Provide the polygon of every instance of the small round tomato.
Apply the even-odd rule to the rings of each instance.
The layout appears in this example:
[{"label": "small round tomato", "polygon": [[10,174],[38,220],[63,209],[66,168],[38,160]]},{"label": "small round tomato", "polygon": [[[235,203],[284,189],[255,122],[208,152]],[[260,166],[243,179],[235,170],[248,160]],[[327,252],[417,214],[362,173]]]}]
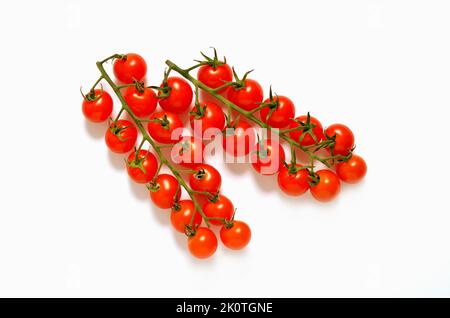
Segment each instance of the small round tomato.
[{"label": "small round tomato", "polygon": [[95,89],[95,90],[87,95],[84,99],[82,105],[82,110],[84,115],[89,121],[96,122],[102,122],[109,118],[112,112],[113,108],[113,101],[110,95],[105,91],[99,89]]},{"label": "small round tomato", "polygon": [[107,145],[110,150],[116,153],[126,153],[132,150],[136,142],[138,133],[136,128],[130,121],[121,119],[116,122],[117,123],[112,122],[110,126],[107,130],[105,136],[105,141]]},{"label": "small round tomato", "polygon": [[334,155],[341,155],[345,156],[349,154],[350,150],[354,147],[354,136],[351,130],[346,126],[342,124],[334,124],[330,126],[325,130],[326,135],[330,137],[336,136],[334,148]]},{"label": "small round tomato", "polygon": [[277,141],[270,139],[257,143],[256,148],[257,150],[252,152],[251,159],[252,165],[255,170],[259,173],[265,175],[272,175],[278,172],[281,168],[285,159],[285,153],[283,148]]},{"label": "small round tomato", "polygon": [[180,141],[174,145],[171,151],[171,158],[174,163],[187,167],[192,167],[198,164],[203,162],[204,156],[204,147],[203,141],[199,138],[194,137],[190,136],[182,137]]},{"label": "small round tomato", "polygon": [[126,102],[136,117],[141,118],[146,118],[152,114],[156,109],[158,100],[155,93],[151,88],[143,87],[142,91],[138,90],[135,86],[129,86],[126,90],[123,96]]},{"label": "small round tomato", "polygon": [[[194,216],[194,220],[192,226],[194,228],[198,227],[202,222],[202,218],[201,214],[195,210],[195,206],[192,200],[181,200],[173,206],[170,218],[171,222],[173,226],[178,232],[185,233],[185,226],[189,225]],[[195,216],[192,215],[195,213]]]},{"label": "small round tomato", "polygon": [[155,205],[162,209],[168,209],[172,207],[176,201],[178,201],[181,195],[181,189],[178,180],[174,176],[167,174],[161,174],[157,176],[155,181],[150,190],[150,195],[151,199]]},{"label": "small round tomato", "polygon": [[250,79],[245,79],[243,87],[229,87],[227,94],[227,99],[239,107],[247,111],[253,110],[255,108],[259,106],[263,99],[263,90],[260,84],[254,80]]},{"label": "small round tomato", "polygon": [[293,196],[298,196],[304,194],[310,187],[309,182],[310,180],[308,171],[305,169],[301,169],[301,165],[296,165],[296,169],[291,170],[284,166],[280,169],[278,176],[278,184],[281,190],[288,195]]},{"label": "small round tomato", "polygon": [[[217,130],[222,131],[225,125],[225,116],[223,110],[218,106],[214,103],[210,102],[203,102],[198,106],[200,107],[194,106],[190,114],[190,124],[193,130],[194,134],[200,137],[204,136],[208,138],[216,134]],[[210,131],[208,132],[208,128]]]},{"label": "small round tomato", "polygon": [[366,163],[363,158],[353,153],[352,156],[347,162],[343,162],[336,165],[336,170],[337,174],[341,180],[347,183],[351,183],[352,184],[357,183],[363,179],[367,171],[367,167]]},{"label": "small round tomato", "polygon": [[249,226],[245,222],[241,221],[234,221],[229,225],[225,225],[221,228],[220,233],[220,237],[223,244],[227,247],[234,250],[238,250],[243,248],[248,245],[251,238],[251,231]]},{"label": "small round tomato", "polygon": [[294,118],[295,114],[295,108],[294,104],[288,97],[284,96],[279,96],[272,99],[266,99],[263,103],[269,103],[273,102],[276,103],[276,108],[272,109],[270,106],[265,107],[260,110],[260,116],[262,121],[275,128],[283,128],[287,126],[292,118]]},{"label": "small round tomato", "polygon": [[127,159],[127,171],[132,180],[138,183],[147,183],[151,181],[155,175],[158,168],[158,163],[156,157],[152,153],[142,149],[139,151],[136,159],[136,150],[130,153]]},{"label": "small round tomato", "polygon": [[[308,119],[308,115],[302,115],[290,121],[289,129],[293,129],[300,126],[305,128],[289,132],[290,138],[298,142],[303,146],[310,146],[320,142],[325,138],[323,132],[323,128],[319,120],[314,117],[310,116],[309,119],[309,123],[307,123]],[[300,137],[306,129],[309,132],[304,134],[304,136],[300,143]],[[314,134],[316,142],[310,133],[310,132]]]},{"label": "small round tomato", "polygon": [[140,55],[133,53],[127,53],[123,58],[119,58],[114,60],[113,71],[116,78],[121,82],[127,84],[132,84],[135,80],[139,81],[143,80],[146,74],[147,70],[147,66],[145,61]]},{"label": "small round tomato", "polygon": [[[198,71],[197,76],[198,80],[207,86],[213,89],[217,88],[223,85],[227,82],[231,82],[233,78],[232,70],[228,64],[222,63],[215,67],[207,64],[200,67]],[[218,93],[223,93],[227,88],[224,88],[220,90],[219,89]]]},{"label": "small round tomato", "polygon": [[[159,104],[164,110],[175,113],[179,113],[183,112],[187,110],[191,104],[193,97],[193,92],[191,87],[189,83],[184,79],[180,77],[169,77],[167,80],[167,84],[170,89],[168,97],[162,98],[159,100]],[[160,90],[159,95],[163,94]],[[165,86],[162,83],[161,87]]]},{"label": "small round tomato", "polygon": [[322,202],[327,202],[332,200],[339,194],[340,190],[340,182],[338,176],[333,172],[329,170],[320,170],[315,173],[319,176],[319,181],[317,185],[311,186],[310,191],[314,198]]},{"label": "small round tomato", "polygon": [[238,122],[232,121],[229,126],[225,130],[223,134],[222,146],[226,152],[235,157],[238,157],[248,155],[255,145],[256,141],[256,134],[254,129],[246,120],[239,119]]},{"label": "small round tomato", "polygon": [[206,164],[202,164],[195,166],[194,170],[197,172],[191,174],[189,178],[189,182],[192,189],[196,191],[207,192],[214,194],[220,190],[222,180],[220,174],[217,169],[210,165]]},{"label": "small round tomato", "polygon": [[199,227],[192,236],[188,237],[188,248],[191,254],[196,257],[202,259],[207,258],[213,255],[217,249],[218,242],[216,237],[214,233],[209,228],[203,227]]},{"label": "small round tomato", "polygon": [[220,226],[224,223],[224,220],[230,221],[232,219],[234,212],[234,207],[232,202],[225,196],[219,194],[213,201],[209,200],[203,207],[203,211],[205,215],[209,218],[215,218],[208,221],[212,224]]},{"label": "small round tomato", "polygon": [[[169,144],[178,142],[182,138],[181,133],[183,126],[183,124],[179,116],[174,113],[163,111],[153,113],[150,117],[150,121],[148,124],[148,130],[151,137],[155,140],[160,143]],[[176,129],[180,134],[172,136]]]}]

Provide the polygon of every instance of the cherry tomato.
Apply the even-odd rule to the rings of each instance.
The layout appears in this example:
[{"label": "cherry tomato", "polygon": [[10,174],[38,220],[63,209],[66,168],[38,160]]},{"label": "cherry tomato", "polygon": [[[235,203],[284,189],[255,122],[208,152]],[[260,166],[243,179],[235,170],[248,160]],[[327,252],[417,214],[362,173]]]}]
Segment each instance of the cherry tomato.
[{"label": "cherry tomato", "polygon": [[88,98],[84,98],[82,105],[82,110],[85,117],[89,120],[93,122],[102,122],[109,118],[112,112],[113,108],[113,101],[110,95],[105,91],[99,89],[95,89],[93,94],[88,94],[89,98],[91,98],[94,100],[89,100]]},{"label": "cherry tomato", "polygon": [[256,136],[255,131],[251,125],[245,120],[239,119],[236,125],[234,120],[231,122],[229,127],[224,131],[223,136],[222,145],[225,151],[234,157],[238,157],[248,155],[254,148],[256,141]]},{"label": "cherry tomato", "polygon": [[139,81],[143,80],[146,74],[147,70],[147,66],[145,61],[140,55],[133,53],[128,53],[121,59],[114,59],[113,71],[116,78],[123,83],[130,84],[134,82],[134,80]]},{"label": "cherry tomato", "polygon": [[[260,116],[262,121],[275,128],[283,128],[287,126],[292,118],[294,118],[295,114],[295,108],[294,104],[288,97],[284,96],[278,96],[278,104],[271,114],[268,119],[267,117],[271,111],[272,111],[270,107],[265,107],[260,110]],[[263,103],[270,103],[271,101],[270,99],[266,99]],[[273,99],[276,100],[277,96]]]},{"label": "cherry tomato", "polygon": [[297,172],[292,172],[284,165],[280,170],[278,176],[278,184],[281,190],[285,193],[291,196],[298,196],[304,194],[310,187],[309,182],[310,180],[308,171],[304,169],[300,169],[302,165],[297,165]]},{"label": "cherry tomato", "polygon": [[151,181],[155,175],[158,167],[158,163],[156,157],[149,151],[140,149],[136,161],[136,150],[130,153],[127,159],[127,171],[132,180],[138,183],[147,183]]},{"label": "cherry tomato", "polygon": [[265,175],[272,175],[278,172],[283,165],[283,161],[285,160],[285,153],[283,147],[277,142],[271,139],[268,139],[261,142],[256,145],[256,149],[258,150],[259,154],[255,151],[252,152],[251,159],[252,165],[255,170],[259,173]]},{"label": "cherry tomato", "polygon": [[196,257],[202,259],[207,258],[213,255],[217,249],[218,242],[216,237],[214,233],[208,228],[204,227],[199,227],[193,236],[189,237],[188,242],[188,248],[191,254]]},{"label": "cherry tomato", "polygon": [[136,142],[138,133],[137,134],[137,129],[130,121],[121,119],[116,122],[116,125],[112,122],[105,135],[105,141],[110,150],[116,153],[126,153],[132,150]]},{"label": "cherry tomato", "polygon": [[203,162],[204,156],[204,146],[203,142],[200,138],[189,136],[185,136],[177,143],[173,147],[171,153],[171,157],[174,163],[187,167],[192,167],[198,164]]},{"label": "cherry tomato", "polygon": [[[217,218],[224,219],[228,221],[232,219],[234,212],[234,207],[232,202],[225,196],[219,194],[215,202],[210,201],[206,202],[203,207],[203,211],[205,215],[209,218]],[[208,221],[214,225],[223,225],[223,220],[212,219]]]},{"label": "cherry tomato", "polygon": [[[168,87],[170,87],[169,97],[164,98],[159,100],[159,104],[164,110],[175,113],[179,113],[183,112],[188,109],[191,104],[193,97],[193,92],[191,87],[189,83],[185,79],[178,77],[169,77],[167,80]],[[162,94],[160,90],[159,95]],[[160,86],[163,87],[163,85]]]},{"label": "cherry tomato", "polygon": [[329,170],[320,170],[316,172],[320,179],[318,184],[314,186],[311,186],[310,191],[314,198],[322,202],[327,202],[333,200],[337,196],[340,191],[340,182],[338,176],[333,172]]},{"label": "cherry tomato", "polygon": [[[210,65],[204,65],[199,68],[197,75],[198,80],[207,86],[214,89],[219,87],[223,85],[227,82],[231,82],[233,78],[232,71],[228,64],[221,64],[221,65],[214,67]],[[226,88],[218,91],[218,93],[223,93],[226,89]]]},{"label": "cherry tomato", "polygon": [[336,170],[337,174],[341,180],[347,183],[351,183],[352,184],[357,183],[363,179],[367,171],[367,167],[366,163],[363,158],[353,153],[352,156],[347,162],[340,163],[336,165]]},{"label": "cherry tomato", "polygon": [[341,155],[345,156],[349,154],[350,150],[354,147],[354,136],[351,130],[346,126],[342,124],[334,124],[330,126],[325,130],[326,135],[331,137],[336,136],[334,148],[334,155]]},{"label": "cherry tomato", "polygon": [[[180,200],[172,209],[170,219],[173,226],[178,232],[185,233],[185,226],[190,224],[192,218],[195,210],[195,206],[192,200]],[[202,222],[202,217],[200,213],[196,211],[194,218],[193,224],[193,228],[199,227]]]},{"label": "cherry tomato", "polygon": [[[218,106],[214,103],[210,102],[201,102],[199,110],[195,105],[192,109],[190,116],[190,123],[195,135],[200,137],[204,136],[206,137],[210,137],[214,135],[214,131],[210,131],[211,136],[206,136],[205,131],[213,128],[217,130],[222,131],[225,125],[225,116],[223,110]],[[200,129],[196,127],[202,128]]]},{"label": "cherry tomato", "polygon": [[232,87],[229,88],[227,94],[227,99],[239,107],[245,110],[249,111],[259,106],[263,99],[263,90],[259,83],[254,80],[250,79],[246,79],[244,82],[244,87],[240,88]]},{"label": "cherry tomato", "polygon": [[[310,116],[310,123],[309,121],[310,126],[315,125],[311,130],[315,137],[316,137],[317,143],[321,142],[324,138],[323,128],[319,120],[314,117]],[[300,122],[306,125],[307,121],[307,115],[302,115],[290,121],[289,129],[292,129],[301,126]],[[300,143],[303,146],[310,146],[316,144],[316,142],[310,133],[305,133],[304,137]],[[306,128],[289,132],[290,138],[298,142],[300,141],[300,138],[305,129],[308,127],[304,127]]]},{"label": "cherry tomato", "polygon": [[134,86],[129,86],[126,90],[123,96],[126,102],[129,106],[133,113],[139,118],[145,118],[151,115],[156,109],[158,100],[154,91],[150,88],[144,87],[142,93]]},{"label": "cherry tomato", "polygon": [[196,191],[207,192],[214,194],[220,190],[222,180],[219,172],[213,166],[206,164],[202,164],[195,166],[194,171],[195,169],[196,173],[191,174],[189,178],[189,182],[192,189]]},{"label": "cherry tomato", "polygon": [[148,122],[148,130],[151,137],[155,140],[160,143],[169,144],[178,142],[182,138],[181,133],[176,137],[171,134],[176,130],[180,129],[180,133],[184,125],[179,117],[179,116],[173,113],[165,111],[162,111],[153,113],[150,117],[150,120],[154,120],[154,122]]},{"label": "cherry tomato", "polygon": [[231,226],[224,225],[220,231],[220,237],[223,244],[227,247],[234,250],[238,250],[243,248],[248,245],[251,238],[251,231],[249,226],[245,222],[241,221],[233,221]]},{"label": "cherry tomato", "polygon": [[175,177],[171,175],[167,174],[161,174],[156,177],[155,183],[155,188],[150,191],[150,195],[151,199],[155,205],[162,209],[169,209],[174,205],[175,201],[180,199],[181,193],[181,189],[179,183]]}]

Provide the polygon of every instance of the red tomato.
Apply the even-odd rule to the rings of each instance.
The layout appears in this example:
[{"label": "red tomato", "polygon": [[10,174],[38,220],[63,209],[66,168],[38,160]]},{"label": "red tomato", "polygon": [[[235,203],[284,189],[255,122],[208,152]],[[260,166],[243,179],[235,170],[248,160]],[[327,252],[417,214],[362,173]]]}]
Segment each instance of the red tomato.
[{"label": "red tomato", "polygon": [[245,120],[239,119],[235,126],[235,120],[231,122],[229,127],[224,131],[223,136],[222,145],[225,151],[231,155],[236,157],[248,155],[254,148],[256,141],[256,136],[255,131],[251,125]]},{"label": "red tomato", "polygon": [[93,94],[89,93],[88,97],[92,99],[84,98],[82,105],[82,110],[85,117],[89,120],[93,122],[102,122],[109,118],[112,112],[113,108],[113,101],[110,95],[105,91],[99,89],[95,89]]},{"label": "red tomato", "polygon": [[216,237],[214,233],[208,228],[204,227],[199,227],[193,236],[189,237],[188,242],[188,248],[191,254],[196,257],[202,259],[207,258],[213,255],[217,249],[218,242]]},{"label": "red tomato", "polygon": [[[309,124],[311,128],[314,124],[314,126],[311,130],[315,137],[316,137],[317,143],[321,142],[324,138],[323,128],[319,120],[314,117],[310,116],[310,120]],[[292,129],[301,126],[300,122],[307,126],[307,115],[302,115],[290,121],[289,129]],[[303,146],[310,146],[316,144],[316,143],[310,133],[305,133],[304,137],[300,143]],[[289,132],[290,137],[298,143],[302,134],[307,128],[305,125],[305,129],[302,129]]]},{"label": "red tomato", "polygon": [[[183,112],[188,109],[191,104],[193,97],[193,92],[191,87],[189,83],[185,79],[178,77],[169,77],[167,80],[168,87],[170,87],[169,96],[165,98],[159,100],[159,104],[164,110],[175,113],[179,113]],[[160,90],[159,95],[162,94]],[[163,87],[163,84],[160,86]]]},{"label": "red tomato", "polygon": [[[213,89],[217,88],[223,85],[227,82],[231,82],[233,78],[232,70],[228,64],[221,64],[221,65],[214,67],[210,65],[204,65],[199,68],[197,75],[198,80],[207,86]],[[225,92],[226,88],[218,91],[218,93]]]},{"label": "red tomato", "polygon": [[244,87],[239,88],[233,87],[229,87],[227,94],[227,99],[239,107],[247,111],[253,110],[255,108],[259,106],[263,99],[263,90],[259,83],[254,80],[250,79],[246,79],[244,83]]},{"label": "red tomato", "polygon": [[367,171],[367,167],[366,163],[363,158],[353,153],[352,156],[347,162],[340,163],[336,165],[336,170],[337,174],[341,180],[347,183],[351,183],[352,184],[357,183],[363,179]]},{"label": "red tomato", "polygon": [[114,59],[113,71],[116,78],[120,81],[126,84],[132,84],[135,80],[139,81],[143,80],[146,74],[147,70],[147,66],[145,61],[140,55],[133,53],[128,53],[121,59]]},{"label": "red tomato", "polygon": [[207,192],[214,194],[220,190],[222,180],[219,172],[213,166],[206,164],[202,164],[195,166],[194,171],[195,169],[196,173],[191,174],[189,178],[189,182],[192,189],[196,191]]},{"label": "red tomato", "polygon": [[[275,128],[283,128],[287,126],[292,118],[294,118],[295,114],[295,108],[294,104],[288,97],[282,96],[278,96],[278,105],[275,109],[271,114],[267,120],[267,118],[270,112],[272,111],[270,107],[265,107],[260,110],[260,116],[262,121]],[[270,99],[266,99],[263,103],[270,103],[271,101]],[[274,101],[276,101],[277,97],[274,97]]]},{"label": "red tomato", "polygon": [[137,129],[130,121],[121,119],[116,122],[116,125],[112,122],[105,135],[105,141],[110,150],[116,153],[126,153],[132,150],[136,142],[138,133],[137,134]]},{"label": "red tomato", "polygon": [[227,247],[234,250],[238,250],[243,248],[248,245],[251,238],[251,231],[249,226],[245,222],[239,221],[233,221],[230,227],[225,225],[221,228],[220,233],[220,237],[223,244]]},{"label": "red tomato", "polygon": [[354,147],[354,136],[351,130],[346,126],[342,124],[334,124],[330,126],[325,130],[326,135],[330,137],[336,136],[334,148],[334,155],[341,155],[345,156],[349,154],[350,150]]},{"label": "red tomato", "polygon": [[176,130],[180,129],[180,132],[183,128],[183,124],[179,116],[173,113],[162,111],[153,113],[150,117],[150,120],[154,120],[154,122],[148,122],[148,130],[151,137],[156,141],[160,143],[169,144],[178,142],[182,137],[180,133],[177,138],[174,134],[173,139],[172,138],[172,133]]},{"label": "red tomato", "polygon": [[127,161],[127,171],[132,180],[138,183],[147,183],[151,181],[155,175],[158,167],[158,163],[156,158],[150,151],[140,149],[138,155],[136,159],[136,152],[134,151],[129,154]]},{"label": "red tomato", "polygon": [[184,136],[179,142],[174,145],[172,149],[171,154],[172,161],[183,166],[188,167],[192,167],[198,164],[203,162],[204,156],[204,147],[203,141],[199,138],[194,137],[190,136]]},{"label": "red tomato", "polygon": [[181,195],[181,189],[179,183],[175,177],[171,175],[167,174],[161,174],[157,176],[155,183],[155,188],[150,191],[150,195],[151,199],[155,205],[162,209],[168,209],[172,207],[176,201],[178,201]]},{"label": "red tomato", "polygon": [[310,180],[308,171],[305,169],[300,169],[302,165],[297,165],[297,172],[292,172],[284,165],[280,170],[278,176],[278,184],[281,190],[288,195],[293,196],[298,196],[304,194],[310,187],[309,182]]},{"label": "red tomato", "polygon": [[201,102],[199,110],[195,105],[192,109],[190,116],[190,123],[195,135],[202,137],[202,136],[209,137],[215,135],[214,131],[209,132],[213,135],[209,136],[205,135],[205,131],[208,129],[213,129],[217,130],[222,131],[225,125],[225,116],[222,108],[211,102]]},{"label": "red tomato", "polygon": [[203,211],[205,215],[209,218],[220,218],[218,219],[212,219],[208,221],[214,225],[223,225],[223,219],[229,221],[232,219],[234,212],[234,207],[232,203],[226,196],[222,195],[218,195],[218,199],[214,202],[210,201],[206,202],[203,207]]},{"label": "red tomato", "polygon": [[129,86],[126,90],[123,96],[126,102],[134,114],[139,118],[146,118],[152,114],[156,109],[158,100],[155,93],[152,89],[145,87],[141,93],[135,86]]},{"label": "red tomato", "polygon": [[178,232],[185,233],[185,226],[189,225],[195,212],[194,221],[192,225],[194,229],[199,226],[202,222],[202,217],[200,213],[195,211],[195,206],[192,200],[180,200],[177,205],[172,208],[170,219],[173,226]]},{"label": "red tomato", "polygon": [[268,139],[261,142],[256,145],[256,149],[260,152],[258,156],[255,150],[252,154],[251,159],[253,168],[259,173],[265,175],[272,175],[278,172],[283,165],[283,161],[285,160],[285,153],[283,147],[277,142],[271,139]]},{"label": "red tomato", "polygon": [[311,186],[310,191],[314,198],[322,202],[327,202],[332,200],[339,194],[340,190],[340,182],[338,176],[333,172],[329,170],[320,170],[316,172],[320,179],[318,184],[314,186]]}]

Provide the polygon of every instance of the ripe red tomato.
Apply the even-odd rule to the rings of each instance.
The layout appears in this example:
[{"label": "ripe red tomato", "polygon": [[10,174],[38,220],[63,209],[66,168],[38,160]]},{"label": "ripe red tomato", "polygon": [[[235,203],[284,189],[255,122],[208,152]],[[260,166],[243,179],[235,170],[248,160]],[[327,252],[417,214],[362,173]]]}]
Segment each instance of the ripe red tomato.
[{"label": "ripe red tomato", "polygon": [[[267,120],[267,117],[271,111],[271,107],[265,107],[260,110],[260,116],[262,121],[275,128],[283,128],[287,126],[292,118],[294,118],[295,114],[295,108],[294,104],[288,97],[284,96],[278,96],[278,105]],[[270,103],[271,101],[270,99],[266,99],[263,103]],[[274,97],[274,100],[277,100],[277,97]]]},{"label": "ripe red tomato", "polygon": [[109,118],[112,112],[113,108],[113,101],[110,95],[105,91],[99,89],[95,89],[93,94],[87,94],[94,100],[89,100],[88,98],[84,98],[82,105],[82,110],[85,117],[89,120],[93,122],[102,122]]},{"label": "ripe red tomato", "polygon": [[194,169],[197,173],[192,173],[189,178],[190,187],[196,191],[207,192],[215,194],[220,190],[222,180],[219,172],[213,166],[206,164],[198,164]]},{"label": "ripe red tomato", "polygon": [[227,247],[234,250],[238,250],[243,248],[248,245],[251,238],[251,231],[249,226],[245,222],[241,221],[233,221],[231,227],[223,226],[220,231],[220,237],[223,244]]},{"label": "ripe red tomato", "polygon": [[336,170],[337,174],[341,180],[347,183],[351,183],[352,184],[357,183],[363,179],[367,171],[367,167],[366,163],[363,158],[353,153],[352,156],[347,162],[340,163],[336,165]]},{"label": "ripe red tomato", "polygon": [[247,111],[253,110],[255,108],[259,106],[263,99],[263,90],[259,83],[254,80],[250,79],[246,79],[244,83],[244,87],[239,88],[233,87],[229,87],[227,94],[227,99],[239,107]]},{"label": "ripe red tomato", "polygon": [[209,200],[203,207],[203,211],[205,215],[209,218],[221,218],[219,219],[212,219],[208,221],[214,225],[223,225],[223,219],[229,221],[232,219],[234,212],[234,207],[232,202],[225,196],[219,194],[217,200],[213,202]]},{"label": "ripe red tomato", "polygon": [[256,141],[256,135],[255,131],[251,125],[245,120],[239,119],[236,125],[234,120],[230,123],[230,127],[226,128],[223,134],[222,146],[226,152],[235,157],[238,157],[248,155],[250,151],[254,149]]},{"label": "ripe red tomato", "polygon": [[133,53],[128,53],[121,59],[114,59],[113,71],[116,78],[121,82],[127,84],[132,84],[135,80],[139,81],[143,80],[146,74],[147,70],[147,66],[145,61],[140,55]]},{"label": "ripe red tomato", "polygon": [[188,248],[191,254],[196,257],[202,259],[207,258],[213,255],[217,249],[218,242],[216,237],[214,233],[208,228],[204,227],[199,227],[193,236],[189,237],[188,242]]},{"label": "ripe red tomato", "polygon": [[326,135],[331,137],[336,136],[334,148],[334,155],[341,155],[345,156],[349,154],[350,150],[354,147],[354,136],[351,130],[346,126],[342,124],[334,124],[330,126],[325,130]]},{"label": "ripe red tomato", "polygon": [[143,92],[141,92],[134,86],[129,86],[126,90],[123,96],[126,102],[129,106],[133,113],[139,118],[146,118],[152,114],[155,110],[157,106],[158,100],[155,93],[152,89],[148,88],[147,87],[143,88]]},{"label": "ripe red tomato", "polygon": [[291,196],[298,196],[304,194],[310,187],[309,182],[310,180],[308,171],[304,169],[300,169],[302,165],[297,165],[297,172],[292,172],[284,165],[280,170],[278,176],[278,184],[281,190],[285,193]]},{"label": "ripe red tomato", "polygon": [[[185,233],[185,226],[189,225],[192,218],[195,210],[195,206],[192,200],[180,200],[177,205],[172,208],[170,219],[173,226],[178,232]],[[195,212],[193,228],[199,227],[202,222],[202,217],[199,212]]]},{"label": "ripe red tomato", "polygon": [[189,136],[184,136],[180,141],[173,146],[171,153],[171,158],[174,163],[179,164],[186,167],[192,167],[198,164],[203,162],[204,156],[204,146],[203,142],[200,138]]},{"label": "ripe red tomato", "polygon": [[[183,112],[188,109],[191,104],[193,97],[193,92],[191,87],[189,83],[184,79],[180,77],[169,77],[167,80],[168,87],[170,87],[169,97],[164,98],[159,100],[159,104],[164,110],[175,113],[179,113]],[[159,95],[162,94],[160,90]],[[160,86],[163,87],[163,84]]]},{"label": "ripe red tomato", "polygon": [[340,191],[340,182],[338,176],[333,172],[329,170],[320,170],[316,172],[320,179],[318,184],[314,186],[311,186],[310,191],[314,198],[322,202],[327,202],[333,200],[337,196]]},{"label": "ripe red tomato", "polygon": [[[209,138],[216,134],[216,130],[222,131],[225,125],[225,116],[222,108],[211,102],[201,102],[199,110],[195,105],[192,109],[190,116],[190,124],[192,128],[195,135],[201,137]],[[208,129],[215,129],[215,131],[210,131],[205,134]]]},{"label": "ripe red tomato", "polygon": [[259,155],[254,151],[251,156],[251,160],[253,168],[259,173],[265,175],[272,175],[278,172],[283,165],[283,161],[285,160],[285,153],[283,148],[276,140],[268,139],[261,142],[256,145],[256,149],[259,151]]},{"label": "ripe red tomato", "polygon": [[[321,142],[324,138],[323,128],[319,120],[314,117],[310,116],[310,120],[309,124],[310,126],[314,125],[314,128],[312,128],[312,132],[316,138],[317,143]],[[292,129],[301,126],[300,122],[307,126],[307,115],[302,115],[290,121],[289,129]],[[307,132],[300,143],[303,146],[310,146],[316,144],[313,137]],[[289,132],[290,138],[298,142],[300,141],[300,138],[305,129],[308,127],[304,127],[306,128]]]},{"label": "ripe red tomato", "polygon": [[168,209],[172,207],[176,201],[178,201],[181,195],[181,189],[178,180],[174,176],[167,174],[161,174],[156,177],[155,183],[155,188],[150,191],[150,195],[151,199],[155,205],[162,209]]},{"label": "ripe red tomato", "polygon": [[150,117],[150,120],[155,120],[148,123],[148,130],[151,137],[156,141],[160,143],[169,144],[178,142],[182,138],[181,133],[176,136],[171,134],[176,130],[182,131],[183,124],[179,116],[173,113],[165,111],[161,111],[153,113]]},{"label": "ripe red tomato", "polygon": [[110,126],[107,130],[105,136],[105,141],[110,150],[116,153],[126,153],[132,150],[136,142],[138,133],[137,134],[137,129],[130,121],[121,119],[116,122],[115,125],[113,121]]},{"label": "ripe red tomato", "polygon": [[[214,67],[210,65],[204,65],[199,68],[197,75],[198,80],[207,86],[213,89],[217,88],[223,85],[227,82],[231,82],[233,78],[232,70],[228,64],[221,64],[221,65]],[[226,89],[226,88],[218,91],[218,93],[223,93]]]},{"label": "ripe red tomato", "polygon": [[136,152],[134,151],[130,153],[127,159],[127,171],[132,180],[138,183],[147,183],[151,181],[155,175],[158,167],[158,163],[156,157],[149,151],[140,149],[138,155],[136,159]]}]

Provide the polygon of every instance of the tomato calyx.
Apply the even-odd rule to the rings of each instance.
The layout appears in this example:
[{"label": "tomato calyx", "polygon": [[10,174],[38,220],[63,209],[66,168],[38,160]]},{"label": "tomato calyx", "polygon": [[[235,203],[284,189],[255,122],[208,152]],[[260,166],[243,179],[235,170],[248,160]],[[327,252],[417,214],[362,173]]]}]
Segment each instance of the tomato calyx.
[{"label": "tomato calyx", "polygon": [[223,226],[227,229],[231,229],[234,225],[234,220],[236,212],[237,209],[235,209],[232,216],[230,220],[227,220],[225,217],[223,220]]},{"label": "tomato calyx", "polygon": [[204,168],[199,169],[194,175],[194,179],[195,178],[199,180],[201,180],[205,178],[206,176],[206,172]]},{"label": "tomato calyx", "polygon": [[266,146],[267,146],[267,140],[263,140],[262,143],[258,134],[257,136],[258,142],[258,146],[256,149],[256,154],[257,158],[261,159],[265,159],[266,158],[269,156],[268,152],[268,148],[263,147]]},{"label": "tomato calyx", "polygon": [[270,110],[265,119],[265,120],[267,123],[269,119],[275,110],[278,108],[279,104],[279,98],[277,94],[275,92],[275,98],[274,98],[272,90],[272,86],[270,86],[269,95],[269,102],[265,102],[259,103],[260,106],[256,109],[259,110],[263,108],[268,107]]},{"label": "tomato calyx", "polygon": [[309,179],[308,184],[312,187],[313,187],[319,184],[320,180],[320,176],[314,171],[311,169],[312,170],[308,170],[309,174],[310,181]]},{"label": "tomato calyx", "polygon": [[163,118],[155,118],[151,120],[147,121],[150,122],[160,123],[161,127],[166,130],[169,130],[170,128],[170,123],[168,119],[167,114],[165,114],[164,113]]},{"label": "tomato calyx", "polygon": [[140,149],[136,149],[135,147],[135,155],[133,160],[129,162],[130,161],[125,160],[127,164],[130,168],[137,168],[141,170],[145,175],[146,171],[146,170],[143,165],[144,162],[147,158],[150,152],[147,152],[144,157],[140,158],[139,155],[139,153]]},{"label": "tomato calyx", "polygon": [[118,127],[117,124],[117,120],[111,121],[113,120],[110,117],[110,122],[112,121],[112,126],[110,125],[109,129],[112,134],[116,136],[119,140],[119,141],[124,142],[128,140],[128,138],[124,138],[121,136],[121,132],[127,129],[132,127],[133,126],[128,126]]},{"label": "tomato calyx", "polygon": [[195,116],[196,121],[197,120],[202,118],[206,115],[205,114],[207,108],[207,105],[205,104],[202,106],[199,101],[198,88],[197,86],[195,89],[195,110],[193,110],[188,114]]},{"label": "tomato calyx", "polygon": [[80,92],[83,97],[86,101],[93,102],[94,102],[101,98],[103,94],[104,90],[103,91],[103,87],[100,83],[100,87],[101,91],[100,94],[97,95],[94,87],[86,94],[83,93],[82,88],[81,86],[80,88]]},{"label": "tomato calyx", "polygon": [[147,189],[151,192],[157,192],[160,188],[159,184],[156,181],[156,174],[154,178],[149,184],[146,185]]},{"label": "tomato calyx", "polygon": [[185,230],[184,228],[185,234],[187,237],[191,237],[195,236],[195,235],[197,231],[198,225],[196,224],[193,226],[189,225],[185,225]]},{"label": "tomato calyx", "polygon": [[220,66],[227,64],[225,55],[223,61],[219,60],[218,57],[216,49],[213,46],[212,48],[214,51],[214,57],[212,58],[201,52],[200,53],[203,57],[206,60],[194,60],[194,61],[199,63],[202,65],[208,65],[214,68],[214,69]]},{"label": "tomato calyx", "polygon": [[307,114],[307,118],[305,122],[301,121],[302,120],[293,119],[291,119],[300,125],[295,129],[298,130],[302,130],[302,133],[300,137],[298,142],[301,144],[301,143],[307,134],[311,136],[317,146],[318,140],[316,136],[313,131],[313,130],[316,126],[316,124],[315,123],[311,123],[311,117],[309,111]]},{"label": "tomato calyx", "polygon": [[249,71],[248,71],[243,75],[242,79],[240,79],[235,70],[233,66],[232,70],[234,78],[234,82],[231,83],[235,90],[239,90],[245,88],[245,82],[249,74],[254,71],[253,69]]}]

